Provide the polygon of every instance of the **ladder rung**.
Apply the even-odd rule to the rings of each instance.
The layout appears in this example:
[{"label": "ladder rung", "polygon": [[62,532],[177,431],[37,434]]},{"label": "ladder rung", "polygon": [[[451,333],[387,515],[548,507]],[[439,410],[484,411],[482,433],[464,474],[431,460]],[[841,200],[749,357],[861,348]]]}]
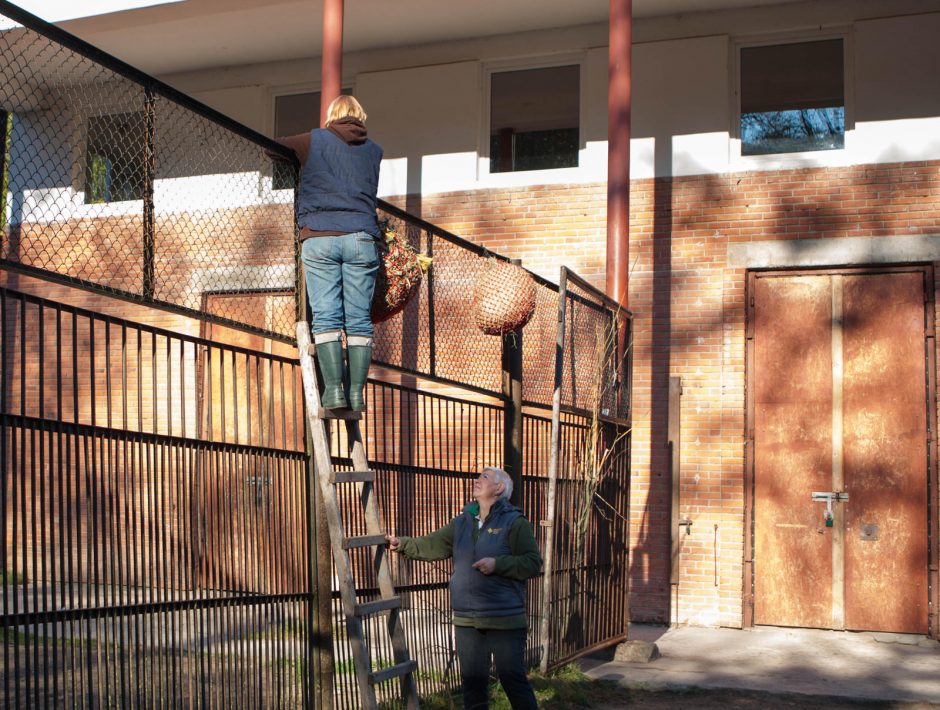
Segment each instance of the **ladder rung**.
[{"label": "ladder rung", "polygon": [[365,535],[346,538],[343,542],[343,548],[349,550],[347,549],[359,548],[378,545],[384,545],[386,542],[384,535]]},{"label": "ladder rung", "polygon": [[374,685],[396,678],[407,675],[416,670],[418,663],[414,660],[410,660],[370,673],[369,680]]},{"label": "ladder rung", "polygon": [[317,416],[321,419],[348,420],[361,420],[362,416],[362,412],[345,409],[327,409],[320,407]]},{"label": "ladder rung", "polygon": [[365,471],[339,471],[331,473],[330,478],[330,482],[334,484],[339,483],[370,482],[375,482],[375,472],[370,470]]},{"label": "ladder rung", "polygon": [[382,612],[401,607],[401,598],[397,596],[386,599],[380,599],[375,601],[358,604],[356,606],[356,616],[365,616],[377,614]]}]

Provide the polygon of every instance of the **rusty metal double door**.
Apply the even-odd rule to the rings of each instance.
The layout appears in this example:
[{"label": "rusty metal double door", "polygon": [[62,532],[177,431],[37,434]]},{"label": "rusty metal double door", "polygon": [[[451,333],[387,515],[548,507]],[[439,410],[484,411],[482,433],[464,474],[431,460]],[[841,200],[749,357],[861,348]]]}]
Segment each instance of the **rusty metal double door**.
[{"label": "rusty metal double door", "polygon": [[753,596],[752,623],[784,626],[928,633],[929,560],[936,557],[928,531],[928,518],[936,519],[932,427],[934,357],[932,269],[924,267],[892,270],[754,273],[749,276],[748,367],[748,422],[750,479],[748,515],[753,533],[748,546]]}]

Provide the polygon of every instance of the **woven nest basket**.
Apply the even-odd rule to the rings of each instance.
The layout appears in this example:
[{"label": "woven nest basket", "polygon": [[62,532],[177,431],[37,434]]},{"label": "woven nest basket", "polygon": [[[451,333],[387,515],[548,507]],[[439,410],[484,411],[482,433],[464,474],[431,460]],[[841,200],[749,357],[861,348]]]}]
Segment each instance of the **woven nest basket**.
[{"label": "woven nest basket", "polygon": [[404,309],[407,304],[419,289],[423,274],[418,255],[405,239],[396,232],[386,232],[387,244],[380,261],[371,311],[371,316],[374,323],[379,323],[389,319]]},{"label": "woven nest basket", "polygon": [[520,329],[528,323],[535,311],[537,287],[535,282],[525,270],[518,266],[494,259],[489,259],[477,279],[474,288],[472,306],[472,311],[475,323],[482,332],[491,335],[502,335]]}]

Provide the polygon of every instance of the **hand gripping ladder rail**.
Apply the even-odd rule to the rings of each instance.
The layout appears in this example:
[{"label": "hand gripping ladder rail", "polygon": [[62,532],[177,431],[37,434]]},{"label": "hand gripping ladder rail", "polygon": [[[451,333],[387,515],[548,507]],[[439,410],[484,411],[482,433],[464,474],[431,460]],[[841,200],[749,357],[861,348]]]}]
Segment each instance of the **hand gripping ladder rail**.
[{"label": "hand gripping ladder rail", "polygon": [[[374,494],[375,472],[369,470],[359,426],[360,413],[347,410],[326,410],[320,407],[320,397],[314,360],[315,348],[310,341],[310,331],[307,322],[297,322],[297,339],[305,396],[308,421],[312,437],[315,467],[328,521],[335,569],[339,581],[348,637],[352,650],[356,676],[363,709],[371,710],[377,709],[376,684],[400,678],[402,696],[408,710],[418,710],[417,686],[414,675],[417,665],[410,657],[405,634],[400,620],[401,600],[394,592],[378,507]],[[364,633],[364,618],[387,613],[387,629],[392,645],[395,665],[378,670],[372,670],[371,654]],[[379,600],[358,603],[356,585],[348,550],[369,547],[374,548],[374,566],[380,592]],[[336,487],[341,484],[351,484],[357,486],[366,525],[367,535],[347,538],[340,514]],[[331,461],[326,419],[340,419],[345,420],[353,465],[353,471],[334,471]]]}]

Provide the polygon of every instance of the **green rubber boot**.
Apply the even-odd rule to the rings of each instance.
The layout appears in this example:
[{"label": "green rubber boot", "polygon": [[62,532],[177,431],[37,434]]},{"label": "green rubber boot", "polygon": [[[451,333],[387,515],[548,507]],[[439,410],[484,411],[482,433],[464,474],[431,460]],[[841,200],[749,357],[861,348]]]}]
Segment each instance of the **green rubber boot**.
[{"label": "green rubber boot", "polygon": [[354,411],[365,411],[364,387],[366,383],[372,358],[372,346],[350,345],[348,349],[349,375],[349,388],[348,395],[349,407]]},{"label": "green rubber boot", "polygon": [[338,340],[316,344],[316,356],[323,379],[324,388],[321,397],[321,406],[326,409],[347,408],[348,405],[343,387],[344,372],[342,343]]}]

